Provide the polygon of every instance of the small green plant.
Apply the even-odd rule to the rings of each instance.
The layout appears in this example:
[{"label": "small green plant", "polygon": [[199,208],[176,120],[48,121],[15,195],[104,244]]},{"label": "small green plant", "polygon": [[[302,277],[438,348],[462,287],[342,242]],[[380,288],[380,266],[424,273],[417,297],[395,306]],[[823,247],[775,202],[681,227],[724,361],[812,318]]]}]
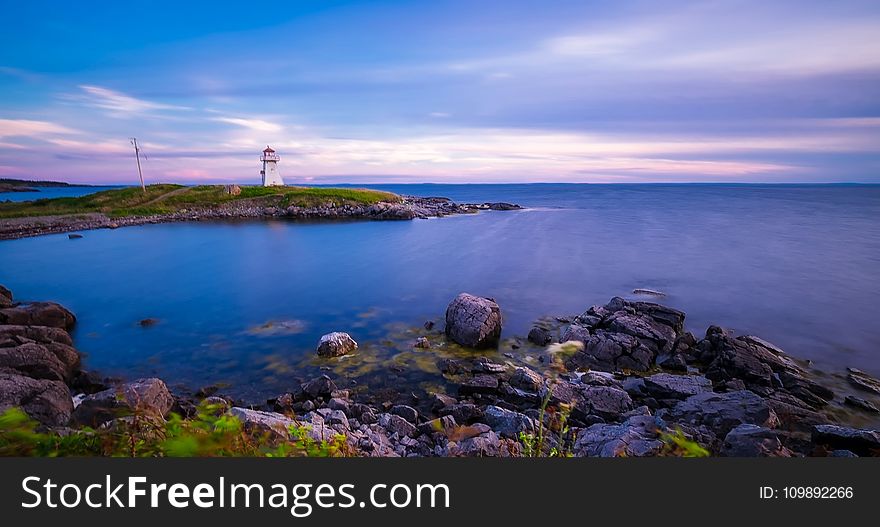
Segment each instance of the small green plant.
[{"label": "small green plant", "polygon": [[239,419],[224,412],[216,405],[202,404],[193,418],[187,420],[173,412],[166,421],[152,416],[136,413],[119,417],[108,426],[97,429],[87,428],[68,430],[63,433],[43,430],[39,424],[18,408],[11,408],[0,414],[0,456],[29,456],[50,457],[73,456],[162,457],[329,457],[349,455],[344,436],[338,435],[318,441],[311,437],[308,426],[295,423],[289,427],[289,437],[285,440],[268,432],[247,431]]},{"label": "small green plant", "polygon": [[677,428],[669,432],[661,432],[660,438],[664,445],[661,455],[679,457],[707,457],[710,455],[709,451],[696,442],[687,438],[681,429]]},{"label": "small green plant", "polygon": [[[572,405],[563,403],[553,406],[549,404],[553,393],[553,385],[549,384],[540,406],[537,428],[535,433],[520,432],[519,437],[524,457],[571,457],[571,453],[568,447],[568,437],[570,429],[568,423],[568,419],[572,410]],[[554,433],[555,445],[548,447],[547,443],[548,433]],[[545,417],[549,417],[549,427],[545,427]]]}]

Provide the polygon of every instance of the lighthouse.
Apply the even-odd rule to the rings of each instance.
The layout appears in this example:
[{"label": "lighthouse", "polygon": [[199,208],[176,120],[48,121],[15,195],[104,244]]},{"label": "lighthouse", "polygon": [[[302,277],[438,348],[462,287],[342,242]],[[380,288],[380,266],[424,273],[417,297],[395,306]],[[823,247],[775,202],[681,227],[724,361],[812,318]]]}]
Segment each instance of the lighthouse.
[{"label": "lighthouse", "polygon": [[283,186],[284,183],[278,171],[277,166],[280,159],[279,157],[273,149],[267,145],[266,149],[264,149],[260,158],[262,163],[261,178],[263,187],[276,186]]}]

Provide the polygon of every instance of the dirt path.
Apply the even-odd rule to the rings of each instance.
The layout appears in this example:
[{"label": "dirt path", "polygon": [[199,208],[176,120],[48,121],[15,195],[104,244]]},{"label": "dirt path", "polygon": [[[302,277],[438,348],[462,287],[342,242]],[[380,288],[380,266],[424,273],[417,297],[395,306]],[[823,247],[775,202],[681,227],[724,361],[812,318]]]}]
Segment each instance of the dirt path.
[{"label": "dirt path", "polygon": [[189,187],[183,187],[166,193],[159,196],[149,201],[137,206],[144,207],[152,205],[160,201],[173,196],[181,194],[189,190]]}]

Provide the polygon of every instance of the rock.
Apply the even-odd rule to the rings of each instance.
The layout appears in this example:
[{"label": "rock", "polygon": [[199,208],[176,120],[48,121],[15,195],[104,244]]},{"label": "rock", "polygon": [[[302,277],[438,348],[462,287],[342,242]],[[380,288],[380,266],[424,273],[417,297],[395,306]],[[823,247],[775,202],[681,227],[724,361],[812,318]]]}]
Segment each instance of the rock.
[{"label": "rock", "polygon": [[13,306],[13,296],[11,291],[4,286],[0,285],[0,308],[5,308]]},{"label": "rock", "polygon": [[0,368],[0,414],[12,407],[19,407],[32,418],[47,426],[61,426],[67,424],[74,409],[70,392],[66,385],[62,382],[43,379],[34,379],[17,373],[13,371]]},{"label": "rock", "polygon": [[481,374],[465,380],[459,385],[459,391],[462,395],[483,394],[488,394],[496,392],[499,385],[499,381],[497,376],[490,374]]},{"label": "rock", "polygon": [[749,390],[721,393],[706,392],[691,396],[668,409],[661,410],[658,415],[668,422],[679,422],[696,426],[704,425],[719,437],[724,437],[734,428],[742,424],[752,424],[768,428],[776,428],[779,423],[777,415],[764,399]]},{"label": "rock", "polygon": [[498,406],[491,405],[486,408],[484,418],[486,423],[500,436],[518,440],[520,432],[531,434],[535,432],[536,426],[534,421],[530,418],[523,414],[498,407]]},{"label": "rock", "polygon": [[476,421],[483,419],[484,413],[479,407],[471,403],[457,403],[442,409],[439,413],[441,415],[449,415],[453,417],[458,424],[470,424]]},{"label": "rock", "polygon": [[80,353],[72,347],[72,340],[70,336],[65,330],[58,328],[43,326],[0,325],[0,348],[7,347],[14,347],[24,344],[39,344],[58,358],[64,366],[68,374],[72,374],[80,367]]},{"label": "rock", "polygon": [[[683,327],[686,316],[684,312],[665,306],[656,303],[639,301],[635,302],[624,301],[624,308],[633,310],[643,316],[647,316],[657,323],[667,326],[677,335],[683,333]],[[605,306],[607,310],[615,300],[612,298],[612,302]]]},{"label": "rock", "polygon": [[328,403],[328,407],[332,410],[337,410],[343,412],[344,415],[349,416],[351,415],[351,411],[349,403],[344,399],[337,397],[332,397]]},{"label": "rock", "polygon": [[825,424],[829,423],[830,418],[823,414],[819,413],[808,407],[804,403],[798,399],[781,392],[776,392],[769,397],[766,401],[778,418],[779,423],[778,428],[791,431],[797,431],[806,433],[811,431],[812,426],[819,424]]},{"label": "rock", "polygon": [[496,363],[484,357],[481,357],[474,362],[471,369],[471,373],[481,373],[496,374],[503,373],[506,367],[502,364]]},{"label": "rock", "polygon": [[459,362],[453,359],[447,358],[442,358],[437,361],[437,366],[441,373],[446,374],[453,375],[457,375],[466,372],[467,368]]},{"label": "rock", "polygon": [[147,378],[126,383],[121,386],[86,396],[75,410],[72,418],[80,424],[94,427],[118,417],[134,414],[140,414],[156,417],[164,417],[172,407],[174,399],[164,382],[157,378]]},{"label": "rock", "polygon": [[70,368],[44,346],[33,342],[29,342],[13,347],[0,347],[0,368],[4,368],[14,370],[22,374],[33,378],[50,380],[63,381],[69,378],[72,372]]},{"label": "rock", "polygon": [[459,402],[454,398],[445,394],[437,393],[433,393],[430,395],[431,399],[431,406],[433,411],[438,412],[442,409],[453,405]]},{"label": "rock", "polygon": [[860,457],[856,455],[856,454],[849,450],[834,450],[829,452],[827,457],[855,458]]},{"label": "rock", "polygon": [[622,414],[631,410],[633,406],[633,402],[628,393],[618,388],[609,386],[591,386],[583,390],[584,401],[588,404],[588,409],[585,413],[599,416],[609,419],[616,419]]},{"label": "rock", "polygon": [[603,322],[603,327],[607,327],[609,331],[631,335],[641,340],[643,344],[657,352],[670,352],[677,338],[677,334],[671,327],[659,322],[648,316],[637,314],[631,314],[626,311],[617,311]]},{"label": "rock", "polygon": [[664,445],[659,438],[659,432],[665,428],[663,421],[655,417],[638,415],[630,417],[620,424],[595,424],[579,431],[571,452],[578,457],[639,457],[654,456],[661,452]]},{"label": "rock", "polygon": [[405,419],[409,422],[413,424],[417,424],[419,415],[418,411],[414,408],[410,406],[406,405],[396,405],[391,408],[390,413],[401,417]]},{"label": "rock", "polygon": [[414,347],[418,348],[422,348],[425,349],[430,348],[430,344],[429,340],[425,337],[419,337],[416,341],[414,345]]},{"label": "rock", "polygon": [[630,335],[599,330],[586,341],[583,350],[576,353],[567,361],[567,368],[572,369],[592,369],[604,371],[616,371],[626,369],[638,371],[647,371],[651,366],[657,352],[643,345],[639,339]]},{"label": "rock", "polygon": [[733,338],[718,328],[713,326],[707,330],[706,341],[708,345],[701,356],[702,360],[709,364],[705,375],[714,381],[721,382],[733,379],[741,379],[750,389],[772,386],[774,373],[789,371],[802,377],[802,371],[776,347],[754,337]]},{"label": "rock", "polygon": [[860,389],[880,395],[880,380],[872,377],[864,372],[854,368],[848,368],[848,377],[849,382]]},{"label": "rock", "polygon": [[532,392],[536,392],[543,386],[544,380],[542,376],[533,370],[527,367],[517,367],[509,380],[509,384],[513,387]]},{"label": "rock", "polygon": [[845,400],[845,404],[864,410],[871,413],[880,413],[880,409],[870,402],[864,399],[858,397],[852,396],[846,396]]},{"label": "rock", "polygon": [[652,396],[659,399],[685,399],[690,396],[698,394],[712,391],[712,382],[705,377],[697,375],[679,375],[664,373],[658,373],[644,378],[644,386],[646,391]]},{"label": "rock", "polygon": [[658,364],[664,369],[668,370],[680,372],[687,372],[687,362],[683,355],[679,353],[674,353]]},{"label": "rock", "polygon": [[553,341],[553,337],[551,333],[546,329],[539,326],[535,326],[529,331],[527,339],[531,342],[537,345],[541,346],[545,346]]},{"label": "rock", "polygon": [[332,393],[337,390],[336,384],[327,375],[323,375],[302,385],[302,389],[305,395],[312,399],[320,397],[327,399],[331,398]]},{"label": "rock", "polygon": [[228,413],[241,421],[245,431],[253,435],[259,435],[263,436],[268,435],[271,439],[288,441],[290,434],[290,427],[296,423],[293,420],[279,413],[253,410],[239,407],[233,407],[229,409]]},{"label": "rock", "polygon": [[333,332],[322,336],[317,347],[317,355],[324,357],[336,357],[346,355],[354,352],[358,347],[358,345],[347,332]]},{"label": "rock", "polygon": [[772,430],[751,424],[741,424],[730,431],[724,439],[720,454],[726,457],[792,457],[792,453],[784,447],[776,433]]},{"label": "rock", "polygon": [[452,435],[458,426],[455,420],[451,415],[441,417],[431,420],[421,424],[417,427],[419,432],[423,434],[428,434],[439,433],[448,436]]},{"label": "rock", "polygon": [[236,196],[240,195],[242,191],[241,187],[236,184],[228,184],[230,185],[225,185],[224,190],[227,195]]},{"label": "rock", "polygon": [[633,294],[639,295],[659,297],[664,297],[667,295],[660,291],[650,289],[642,288],[637,288],[632,291]]},{"label": "rock", "polygon": [[158,324],[159,320],[154,318],[146,318],[139,321],[138,325],[145,328],[147,327],[151,327],[157,324]]},{"label": "rock", "polygon": [[76,317],[68,310],[55,302],[35,302],[28,304],[24,304],[8,308],[0,309],[0,324],[55,327],[70,330],[76,322]]},{"label": "rock", "polygon": [[489,347],[495,345],[500,337],[502,325],[502,317],[500,307],[493,299],[474,296],[466,293],[460,293],[448,306],[446,312],[446,335],[460,345],[473,348]]},{"label": "rock", "polygon": [[83,238],[83,235],[79,234],[71,233],[72,234],[68,234],[68,238],[72,240],[75,239],[79,239]]},{"label": "rock", "polygon": [[841,449],[849,450],[860,456],[877,456],[880,452],[880,431],[857,429],[834,425],[818,425],[813,427],[811,438],[814,444],[825,446],[832,450]]},{"label": "rock", "polygon": [[800,373],[789,370],[784,370],[777,373],[779,379],[786,391],[815,408],[825,406],[827,402],[833,399],[834,395],[833,391],[810,380]]},{"label": "rock", "polygon": [[564,331],[560,339],[562,342],[577,341],[585,343],[589,341],[591,336],[590,329],[579,324],[569,324]]},{"label": "rock", "polygon": [[455,457],[519,457],[521,454],[521,444],[516,440],[501,438],[492,430],[483,434],[458,441],[449,443],[449,455]]},{"label": "rock", "polygon": [[388,431],[391,435],[396,434],[400,437],[414,437],[417,432],[417,427],[402,417],[394,414],[383,413],[378,416],[378,425]]},{"label": "rock", "polygon": [[431,320],[429,320],[425,322],[423,327],[427,330],[429,331],[433,329],[435,325],[435,322]]}]

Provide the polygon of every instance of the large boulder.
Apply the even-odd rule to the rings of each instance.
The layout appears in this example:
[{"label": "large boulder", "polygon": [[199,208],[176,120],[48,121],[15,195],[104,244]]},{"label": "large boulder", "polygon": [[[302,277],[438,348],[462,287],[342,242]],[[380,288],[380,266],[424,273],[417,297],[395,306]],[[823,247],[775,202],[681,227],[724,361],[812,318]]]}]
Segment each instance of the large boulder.
[{"label": "large boulder", "polygon": [[43,379],[35,379],[22,375],[15,371],[0,368],[0,413],[12,407],[20,408],[34,419],[47,426],[57,426],[66,425],[73,411],[73,402],[68,388],[63,382]]},{"label": "large boulder", "polygon": [[75,316],[68,310],[59,304],[52,302],[36,302],[0,309],[0,324],[56,327],[70,330],[76,322]]},{"label": "large boulder", "polygon": [[352,353],[357,350],[358,346],[357,342],[347,333],[343,332],[333,332],[322,336],[317,347],[317,355],[324,357],[336,357]]},{"label": "large boulder", "polygon": [[[72,345],[72,340],[70,336],[65,330],[58,328],[43,326],[0,325],[0,348],[15,348],[27,344],[33,349],[37,347],[43,348],[57,358],[63,366],[62,377],[66,379],[80,367],[80,354]],[[38,355],[43,353],[39,351]]]},{"label": "large boulder", "polygon": [[502,328],[502,317],[500,307],[493,299],[474,296],[466,293],[460,293],[448,306],[446,312],[446,335],[460,345],[473,348],[480,348],[489,347],[497,344]]},{"label": "large boulder", "polygon": [[571,452],[578,457],[638,457],[655,456],[661,451],[664,445],[659,435],[664,428],[663,421],[655,417],[644,415],[637,415],[629,418],[621,424],[595,424],[579,431]]},{"label": "large boulder", "polygon": [[658,415],[669,422],[676,422],[696,426],[704,426],[713,432],[719,437],[724,437],[734,428],[742,424],[751,424],[767,428],[776,428],[779,423],[777,415],[765,399],[748,390],[741,390],[732,392],[720,393],[706,392],[691,396],[670,408],[661,410]]},{"label": "large boulder", "polygon": [[33,342],[29,342],[13,347],[0,347],[0,368],[11,369],[33,378],[60,381],[66,380],[72,372],[58,357],[42,345]]},{"label": "large boulder", "polygon": [[162,418],[169,412],[174,402],[172,395],[163,381],[157,378],[138,379],[116,387],[86,396],[77,407],[73,415],[74,420],[80,424],[94,427],[118,417],[129,415],[142,415]]}]

